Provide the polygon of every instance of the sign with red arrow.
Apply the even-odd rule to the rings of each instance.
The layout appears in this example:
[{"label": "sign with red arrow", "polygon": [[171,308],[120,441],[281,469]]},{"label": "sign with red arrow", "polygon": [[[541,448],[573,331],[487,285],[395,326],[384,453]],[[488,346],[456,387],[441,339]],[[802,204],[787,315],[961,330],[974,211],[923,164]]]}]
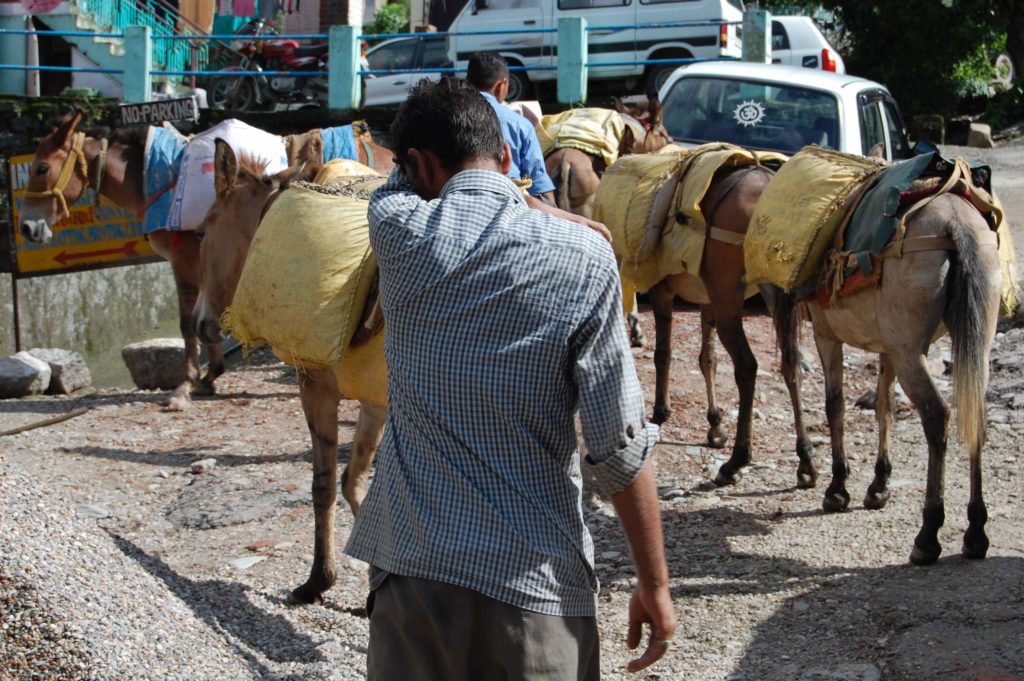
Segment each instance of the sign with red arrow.
[{"label": "sign with red arrow", "polygon": [[160,260],[144,237],[142,224],[132,212],[123,209],[102,197],[99,203],[95,203],[95,194],[91,188],[74,204],[69,205],[70,215],[54,225],[52,238],[44,243],[27,242],[16,227],[20,223],[19,212],[24,199],[32,153],[9,157],[9,172],[15,273],[19,278],[156,261]]}]

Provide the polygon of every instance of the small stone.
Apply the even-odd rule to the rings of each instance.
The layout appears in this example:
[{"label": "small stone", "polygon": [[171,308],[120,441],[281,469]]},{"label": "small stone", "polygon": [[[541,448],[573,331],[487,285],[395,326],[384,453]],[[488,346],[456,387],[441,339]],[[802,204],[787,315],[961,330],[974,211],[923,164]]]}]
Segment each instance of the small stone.
[{"label": "small stone", "polygon": [[83,504],[76,507],[76,513],[79,518],[89,518],[98,519],[110,517],[112,515],[110,511],[103,507],[98,505],[93,505]]},{"label": "small stone", "polygon": [[258,563],[266,559],[265,556],[244,556],[246,557],[239,558],[229,562],[229,565],[234,568],[240,570],[246,570]]},{"label": "small stone", "polygon": [[166,479],[170,477],[168,472],[164,470],[160,469],[162,470],[157,471],[156,475],[161,478]]},{"label": "small stone", "polygon": [[191,463],[190,469],[193,474],[201,474],[211,471],[216,465],[218,461],[214,458],[208,458]]},{"label": "small stone", "polygon": [[618,558],[622,555],[621,552],[615,551],[605,551],[600,554],[601,559],[609,560]]}]

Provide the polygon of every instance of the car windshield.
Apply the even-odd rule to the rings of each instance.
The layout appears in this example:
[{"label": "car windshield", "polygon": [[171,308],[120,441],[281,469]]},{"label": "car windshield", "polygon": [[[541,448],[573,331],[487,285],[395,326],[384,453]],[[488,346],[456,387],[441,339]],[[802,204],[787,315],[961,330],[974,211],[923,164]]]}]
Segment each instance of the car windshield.
[{"label": "car windshield", "polygon": [[791,154],[810,143],[833,149],[838,149],[838,103],[834,95],[800,87],[734,79],[707,77],[686,77],[678,80],[664,99],[664,125],[675,140],[684,143],[726,142],[746,147],[776,151]]}]

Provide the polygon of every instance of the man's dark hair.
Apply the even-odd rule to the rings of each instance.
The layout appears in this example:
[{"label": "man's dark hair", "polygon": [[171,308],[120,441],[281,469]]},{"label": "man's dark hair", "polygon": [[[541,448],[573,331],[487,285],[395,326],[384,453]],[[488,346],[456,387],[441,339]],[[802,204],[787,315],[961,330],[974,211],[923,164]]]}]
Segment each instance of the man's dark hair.
[{"label": "man's dark hair", "polygon": [[452,78],[442,78],[438,83],[424,79],[414,86],[409,96],[400,107],[390,129],[390,136],[396,156],[400,162],[406,162],[409,148],[425,149],[434,152],[445,170],[454,171],[467,161],[477,158],[490,158],[500,165],[503,143],[503,137],[496,113],[480,93],[464,81]]},{"label": "man's dark hair", "polygon": [[498,54],[485,52],[474,54],[469,61],[467,72],[467,81],[479,90],[489,90],[500,80],[509,76],[507,61]]}]

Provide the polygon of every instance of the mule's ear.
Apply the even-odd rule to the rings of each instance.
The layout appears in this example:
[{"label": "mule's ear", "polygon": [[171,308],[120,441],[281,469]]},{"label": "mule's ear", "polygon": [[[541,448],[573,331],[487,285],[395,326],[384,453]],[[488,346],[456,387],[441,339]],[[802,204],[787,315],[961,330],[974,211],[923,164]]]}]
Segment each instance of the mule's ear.
[{"label": "mule's ear", "polygon": [[661,124],[663,120],[663,109],[657,96],[653,96],[649,99],[648,106],[649,120],[652,126],[653,127]]},{"label": "mule's ear", "polygon": [[279,172],[272,176],[272,180],[277,189],[282,190],[286,189],[294,181],[309,181],[316,176],[320,169],[314,171],[311,166],[314,165],[305,161],[291,166]]},{"label": "mule's ear", "polygon": [[620,157],[632,153],[636,141],[631,127],[627,125],[624,129],[622,136],[620,139],[618,153]]},{"label": "mule's ear", "polygon": [[70,145],[72,136],[77,130],[83,116],[82,112],[72,108],[60,121],[55,137],[64,147]]},{"label": "mule's ear", "polygon": [[237,161],[234,153],[229,144],[220,138],[215,138],[215,145],[214,170],[216,194],[218,198],[223,198],[233,187],[237,178]]}]

